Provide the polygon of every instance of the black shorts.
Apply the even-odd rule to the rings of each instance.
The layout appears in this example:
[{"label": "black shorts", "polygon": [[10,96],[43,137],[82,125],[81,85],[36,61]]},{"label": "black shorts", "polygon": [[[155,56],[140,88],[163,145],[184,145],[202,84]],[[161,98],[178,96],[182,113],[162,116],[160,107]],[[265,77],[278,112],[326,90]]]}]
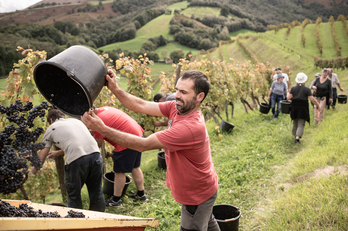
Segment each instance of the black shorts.
[{"label": "black shorts", "polygon": [[134,168],[136,168],[140,167],[141,159],[141,152],[136,151],[131,149],[125,149],[125,150],[118,152],[114,152],[112,158],[113,156],[114,166],[114,172],[117,173],[131,173]]}]

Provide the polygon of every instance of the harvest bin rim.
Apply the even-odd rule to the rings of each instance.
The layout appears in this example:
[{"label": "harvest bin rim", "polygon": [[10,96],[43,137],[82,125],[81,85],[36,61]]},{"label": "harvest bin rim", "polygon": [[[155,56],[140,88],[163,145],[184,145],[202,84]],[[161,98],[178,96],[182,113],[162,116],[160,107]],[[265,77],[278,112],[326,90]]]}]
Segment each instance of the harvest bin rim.
[{"label": "harvest bin rim", "polygon": [[7,200],[3,199],[12,205],[18,207],[20,203],[25,203],[32,207],[36,210],[40,209],[46,212],[52,212],[57,211],[62,216],[64,216],[71,210],[82,212],[87,218],[32,218],[10,217],[0,217],[0,230],[72,230],[116,230],[128,230],[127,228],[135,228],[139,227],[139,229],[129,229],[130,230],[143,230],[147,227],[158,229],[159,223],[157,218],[142,218],[120,215],[73,208],[55,206],[30,202],[30,201],[11,200]]}]

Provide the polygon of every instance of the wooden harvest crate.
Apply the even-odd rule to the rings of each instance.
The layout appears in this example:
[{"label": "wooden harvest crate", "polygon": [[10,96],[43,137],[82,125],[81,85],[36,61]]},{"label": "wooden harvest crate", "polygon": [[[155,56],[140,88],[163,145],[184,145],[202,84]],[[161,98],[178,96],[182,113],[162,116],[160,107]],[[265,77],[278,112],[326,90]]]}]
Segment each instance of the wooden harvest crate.
[{"label": "wooden harvest crate", "polygon": [[[82,212],[87,218],[24,218],[16,217],[12,218],[6,217],[0,217],[0,230],[19,230],[23,231],[25,230],[29,231],[44,230],[62,230],[66,231],[70,230],[75,231],[83,230],[110,231],[143,231],[147,227],[158,229],[159,223],[158,219],[152,218],[142,218],[127,216],[113,214],[79,209],[73,209],[75,211]],[[57,211],[62,217],[66,216],[72,208],[33,203],[29,201],[9,200],[5,200],[12,205],[17,207],[22,203],[26,203],[36,210],[40,209],[45,212],[52,212]]]}]

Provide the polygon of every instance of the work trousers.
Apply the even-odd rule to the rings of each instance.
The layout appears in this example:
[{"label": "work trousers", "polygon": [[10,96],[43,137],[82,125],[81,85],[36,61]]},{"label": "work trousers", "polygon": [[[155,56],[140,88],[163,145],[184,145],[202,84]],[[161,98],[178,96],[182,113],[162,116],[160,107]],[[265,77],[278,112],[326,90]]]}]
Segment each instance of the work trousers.
[{"label": "work trousers", "polygon": [[331,105],[334,106],[336,105],[337,97],[337,88],[332,88],[333,94],[333,101]]},{"label": "work trousers", "polygon": [[81,196],[81,190],[84,184],[86,184],[89,196],[90,203],[89,210],[104,212],[105,210],[105,202],[102,190],[102,158],[99,152],[96,152],[91,154],[83,156],[65,166],[65,174],[64,179],[67,191],[68,203],[68,207],[74,208],[83,209],[83,206]]},{"label": "work trousers", "polygon": [[181,216],[181,226],[180,231],[220,231],[217,221],[212,213],[214,204],[217,197],[218,189],[215,194],[210,198],[206,201],[199,205],[182,205]]},{"label": "work trousers", "polygon": [[293,119],[293,124],[292,133],[294,137],[295,135],[295,139],[297,135],[298,136],[301,138],[303,134],[304,130],[305,124],[306,121],[303,119],[295,119],[294,121]]}]

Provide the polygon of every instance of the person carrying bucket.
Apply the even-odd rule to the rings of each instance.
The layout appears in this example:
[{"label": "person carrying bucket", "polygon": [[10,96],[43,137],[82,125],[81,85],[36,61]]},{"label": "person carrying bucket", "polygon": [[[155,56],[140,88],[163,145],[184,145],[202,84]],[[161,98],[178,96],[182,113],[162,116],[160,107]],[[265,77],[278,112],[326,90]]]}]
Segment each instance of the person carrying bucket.
[{"label": "person carrying bucket", "polygon": [[108,127],[93,112],[91,115],[86,112],[81,119],[89,128],[98,132],[109,139],[124,147],[132,148],[141,152],[143,151],[157,149],[165,149],[165,156],[167,167],[166,184],[175,200],[181,204],[181,225],[180,230],[197,230],[220,231],[218,224],[213,214],[213,208],[218,192],[218,179],[212,159],[208,133],[205,124],[204,117],[200,109],[200,105],[207,95],[210,87],[207,76],[200,71],[194,70],[190,70],[182,72],[176,86],[175,101],[171,101],[160,103],[146,101],[136,97],[119,88],[116,82],[116,75],[111,69],[106,76],[107,86],[126,108],[136,112],[156,116],[163,116],[168,117],[168,129],[157,132],[145,138],[122,132]]},{"label": "person carrying bucket", "polygon": [[295,143],[300,143],[300,139],[301,139],[303,134],[306,120],[310,124],[310,119],[308,99],[310,99],[313,104],[320,108],[319,104],[312,95],[311,89],[304,85],[308,78],[304,73],[298,73],[295,79],[297,85],[292,87],[287,97],[287,99],[292,101],[291,106],[290,116],[293,121],[292,133],[295,138]]},{"label": "person carrying bucket", "polygon": [[[284,77],[281,73],[277,76],[277,80],[272,83],[269,93],[268,99],[270,102],[272,110],[273,118],[276,119],[277,119],[280,111],[280,101],[283,100],[284,100],[284,96],[287,92],[287,83],[286,85],[283,81]],[[276,105],[277,103],[277,110],[275,110]]]},{"label": "person carrying bucket", "polygon": [[[121,199],[124,186],[126,182],[126,178],[125,173],[131,173],[137,189],[137,193],[129,194],[128,197],[144,202],[148,201],[146,194],[144,192],[144,184],[143,173],[140,168],[141,160],[141,152],[128,148],[126,148],[111,140],[94,130],[93,135],[97,142],[99,147],[101,147],[104,140],[114,146],[113,160],[114,164],[113,170],[114,172],[114,189],[113,196],[107,200],[107,206],[114,207],[122,205],[122,201]],[[94,112],[104,123],[108,127],[132,134],[142,138],[144,130],[135,120],[125,113],[118,109],[110,107],[105,107],[97,108],[93,105]]]}]

